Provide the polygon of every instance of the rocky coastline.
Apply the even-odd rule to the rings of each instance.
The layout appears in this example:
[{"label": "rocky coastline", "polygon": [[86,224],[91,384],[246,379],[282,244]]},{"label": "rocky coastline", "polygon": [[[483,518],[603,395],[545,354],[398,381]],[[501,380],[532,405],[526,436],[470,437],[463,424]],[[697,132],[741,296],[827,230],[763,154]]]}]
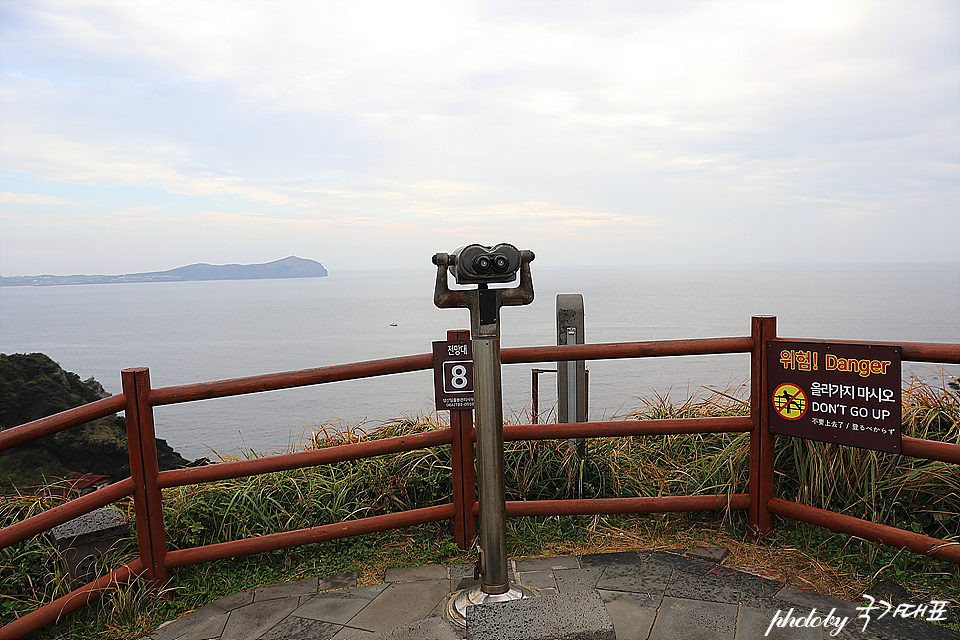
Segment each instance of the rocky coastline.
[{"label": "rocky coastline", "polygon": [[[0,488],[3,492],[26,491],[63,480],[75,474],[91,474],[109,477],[111,483],[130,476],[130,467],[124,418],[114,414],[37,440],[0,453]],[[82,381],[77,374],[67,371],[43,353],[0,355],[0,431],[16,426],[109,396],[100,383],[92,378]],[[203,463],[187,461],[163,439],[156,439],[160,471]]]}]

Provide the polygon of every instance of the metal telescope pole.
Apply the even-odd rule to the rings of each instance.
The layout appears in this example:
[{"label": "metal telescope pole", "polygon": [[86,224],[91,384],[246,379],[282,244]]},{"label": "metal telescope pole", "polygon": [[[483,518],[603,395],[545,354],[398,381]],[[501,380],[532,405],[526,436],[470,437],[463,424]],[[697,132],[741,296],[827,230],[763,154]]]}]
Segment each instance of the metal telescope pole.
[{"label": "metal telescope pole", "polygon": [[447,268],[455,265],[456,255],[436,254],[433,259],[438,268],[434,299],[436,306],[443,308],[464,307],[470,309],[473,356],[476,422],[477,478],[479,493],[479,558],[481,581],[478,587],[462,590],[448,601],[446,615],[451,621],[461,627],[466,626],[466,608],[472,605],[534,597],[536,593],[530,589],[509,583],[507,564],[501,371],[499,310],[501,306],[528,305],[533,299],[533,287],[529,264],[535,257],[531,251],[522,251],[519,286],[511,289],[490,289],[483,282],[474,290],[449,290],[447,280]]},{"label": "metal telescope pole", "polygon": [[475,409],[477,417],[476,438],[478,462],[480,533],[482,560],[481,588],[484,593],[493,595],[505,593],[510,589],[507,567],[502,404],[500,343],[499,334],[494,337],[472,339],[474,363]]}]

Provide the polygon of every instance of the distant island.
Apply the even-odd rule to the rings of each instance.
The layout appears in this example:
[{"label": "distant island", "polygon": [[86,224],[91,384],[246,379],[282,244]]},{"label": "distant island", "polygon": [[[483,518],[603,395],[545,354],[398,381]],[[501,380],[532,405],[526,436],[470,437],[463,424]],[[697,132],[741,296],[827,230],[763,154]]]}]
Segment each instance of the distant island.
[{"label": "distant island", "polygon": [[60,276],[48,275],[0,277],[0,286],[41,286],[122,283],[196,281],[326,277],[328,273],[320,262],[291,256],[286,258],[268,263],[243,265],[239,264],[217,265],[198,263],[165,271],[115,275],[80,275]]}]

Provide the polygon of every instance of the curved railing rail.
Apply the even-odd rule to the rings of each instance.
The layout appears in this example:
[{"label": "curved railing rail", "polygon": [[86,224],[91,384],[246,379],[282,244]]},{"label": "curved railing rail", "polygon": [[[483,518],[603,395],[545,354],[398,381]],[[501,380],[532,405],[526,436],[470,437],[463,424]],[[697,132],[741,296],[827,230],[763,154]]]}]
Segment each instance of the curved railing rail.
[{"label": "curved railing rail", "polygon": [[[478,507],[474,493],[472,412],[451,411],[450,427],[428,432],[193,468],[159,472],[154,445],[153,407],[428,369],[432,368],[432,353],[295,371],[152,389],[147,368],[123,370],[123,394],[0,432],[0,451],[124,410],[126,417],[132,477],[0,530],[0,549],[9,546],[121,498],[134,495],[140,558],[1,628],[0,639],[20,637],[85,604],[113,586],[142,576],[157,586],[166,582],[170,568],[447,519],[454,519],[454,536],[463,549],[472,541]],[[681,340],[529,347],[502,349],[503,364],[582,360],[743,353],[751,353],[750,416],[707,418],[505,426],[504,441],[735,432],[750,433],[750,492],[733,494],[522,501],[509,501],[506,506],[507,516],[639,513],[728,509],[748,510],[750,526],[759,537],[771,532],[773,513],[960,563],[960,545],[774,497],[774,438],[768,427],[765,398],[765,352],[767,340],[777,340],[775,316],[754,316],[750,336]],[[161,489],[286,470],[432,447],[452,445],[453,500],[446,504],[199,547],[167,551],[163,526]],[[879,343],[899,345],[904,361],[960,363],[960,345],[929,343]],[[905,437],[901,454],[960,464],[960,445]],[[466,339],[465,332],[450,332],[447,339]]]}]

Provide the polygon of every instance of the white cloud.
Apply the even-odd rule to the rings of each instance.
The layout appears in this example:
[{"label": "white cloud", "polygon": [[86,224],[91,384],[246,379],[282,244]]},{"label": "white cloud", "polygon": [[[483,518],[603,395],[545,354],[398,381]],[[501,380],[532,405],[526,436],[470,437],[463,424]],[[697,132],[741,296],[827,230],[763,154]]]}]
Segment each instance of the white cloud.
[{"label": "white cloud", "polygon": [[6,205],[13,204],[31,204],[52,205],[73,204],[72,200],[49,195],[25,193],[20,193],[0,192],[0,204]]},{"label": "white cloud", "polygon": [[[74,199],[68,185],[98,185],[115,200],[100,207],[114,212],[153,204],[146,188],[189,197],[175,206],[158,207],[154,216],[207,217],[225,197],[245,201],[230,211],[238,245],[246,224],[252,245],[268,223],[318,240],[332,228],[352,230],[340,242],[391,243],[390,234],[412,235],[427,220],[446,229],[486,233],[484,220],[509,221],[520,235],[567,238],[575,227],[596,259],[606,259],[603,243],[670,244],[675,262],[708,256],[710,233],[732,243],[749,236],[775,245],[776,235],[755,234],[771,211],[814,221],[833,212],[859,212],[890,237],[934,235],[945,250],[960,255],[959,242],[941,231],[956,226],[960,158],[959,7],[953,2],[546,3],[538,2],[252,2],[106,1],[4,3],[0,170],[34,181],[5,191],[29,191],[40,197]],[[32,186],[44,183],[58,185],[49,196]],[[650,260],[667,255],[650,246]]]}]

